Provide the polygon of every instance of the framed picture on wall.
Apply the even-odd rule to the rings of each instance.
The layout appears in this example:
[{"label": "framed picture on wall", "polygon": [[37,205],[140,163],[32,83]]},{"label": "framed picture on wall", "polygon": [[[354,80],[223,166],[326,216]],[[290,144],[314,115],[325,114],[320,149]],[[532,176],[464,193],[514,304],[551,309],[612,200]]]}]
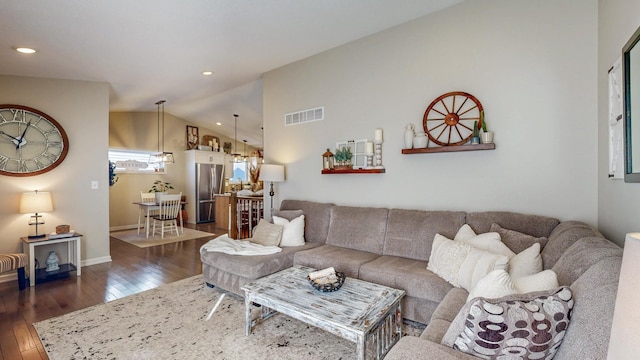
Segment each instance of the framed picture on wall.
[{"label": "framed picture on wall", "polygon": [[198,149],[197,148],[199,144],[199,132],[198,127],[191,126],[187,125],[186,128],[186,136],[187,150],[196,149]]}]

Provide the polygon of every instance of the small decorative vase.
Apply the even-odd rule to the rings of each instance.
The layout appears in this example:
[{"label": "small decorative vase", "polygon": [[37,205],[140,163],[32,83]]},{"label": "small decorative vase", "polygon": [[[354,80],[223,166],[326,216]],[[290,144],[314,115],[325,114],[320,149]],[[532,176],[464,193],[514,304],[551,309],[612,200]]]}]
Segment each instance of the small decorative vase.
[{"label": "small decorative vase", "polygon": [[156,192],[155,195],[156,200],[156,204],[159,204],[160,202],[160,198],[162,195],[166,195],[169,193],[167,192]]},{"label": "small decorative vase", "polygon": [[406,149],[410,149],[413,148],[414,132],[414,125],[412,124],[408,124],[405,129],[404,136],[404,144]]},{"label": "small decorative vase", "polygon": [[54,251],[50,251],[48,256],[45,261],[46,265],[46,272],[55,271],[59,269],[58,261],[60,260]]},{"label": "small decorative vase", "polygon": [[426,148],[428,145],[428,138],[425,132],[419,132],[417,133],[416,133],[414,138],[413,141],[414,148]]},{"label": "small decorative vase", "polygon": [[493,137],[494,133],[490,131],[486,132],[483,132],[482,135],[482,143],[493,143]]},{"label": "small decorative vase", "polygon": [[480,137],[472,137],[470,141],[471,144],[480,144]]}]

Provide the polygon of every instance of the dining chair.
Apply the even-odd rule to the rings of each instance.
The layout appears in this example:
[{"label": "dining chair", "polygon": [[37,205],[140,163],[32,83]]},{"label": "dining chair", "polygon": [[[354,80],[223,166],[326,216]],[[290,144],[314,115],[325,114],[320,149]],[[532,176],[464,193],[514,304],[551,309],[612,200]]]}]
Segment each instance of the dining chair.
[{"label": "dining chair", "polygon": [[153,220],[153,234],[156,235],[156,226],[159,221],[160,223],[160,228],[161,238],[164,238],[164,233],[174,231],[175,229],[176,236],[179,236],[178,219],[181,208],[181,193],[179,194],[160,195],[158,214],[152,216]]},{"label": "dining chair", "polygon": [[[139,209],[138,226],[138,236],[140,233],[140,229],[145,226],[142,225],[147,223],[145,218],[147,217],[146,209],[140,205]],[[140,202],[156,202],[156,197],[155,193],[144,192],[140,191]],[[157,215],[159,210],[151,209],[149,212],[149,216]],[[144,222],[141,220],[145,220]]]}]

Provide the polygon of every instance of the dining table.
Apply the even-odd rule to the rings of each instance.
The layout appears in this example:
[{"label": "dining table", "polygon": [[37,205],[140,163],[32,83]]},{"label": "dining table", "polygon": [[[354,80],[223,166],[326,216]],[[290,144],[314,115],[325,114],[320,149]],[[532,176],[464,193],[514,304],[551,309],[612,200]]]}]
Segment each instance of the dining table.
[{"label": "dining table", "polygon": [[[137,234],[140,235],[141,221],[141,215],[145,213],[145,222],[146,238],[149,239],[150,214],[152,210],[158,210],[161,206],[156,202],[134,202],[132,203],[139,206],[139,212],[137,230]],[[183,222],[182,211],[179,211],[178,215],[180,224],[180,231],[183,235],[184,231]],[[185,206],[186,202],[181,202],[181,206]]]}]

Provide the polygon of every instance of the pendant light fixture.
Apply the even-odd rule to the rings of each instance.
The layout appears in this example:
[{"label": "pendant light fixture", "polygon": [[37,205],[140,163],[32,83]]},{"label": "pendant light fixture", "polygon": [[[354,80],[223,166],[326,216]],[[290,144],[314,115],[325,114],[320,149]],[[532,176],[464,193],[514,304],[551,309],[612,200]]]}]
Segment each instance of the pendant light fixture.
[{"label": "pendant light fixture", "polygon": [[243,162],[247,162],[249,158],[248,154],[247,156],[246,146],[247,140],[245,139],[243,139],[244,144],[243,153],[242,160]]},{"label": "pendant light fixture", "polygon": [[[174,157],[172,152],[165,152],[164,149],[164,104],[167,100],[161,100],[156,102],[157,108],[157,115],[158,137],[158,153],[150,156],[150,163],[156,163],[158,169],[164,169],[165,163],[174,163]],[[162,131],[161,129],[160,124],[162,124]]]},{"label": "pendant light fixture", "polygon": [[242,158],[241,154],[238,153],[237,148],[237,126],[238,114],[233,114],[234,118],[234,151],[231,155],[233,156],[233,162],[237,163],[242,162]]}]

